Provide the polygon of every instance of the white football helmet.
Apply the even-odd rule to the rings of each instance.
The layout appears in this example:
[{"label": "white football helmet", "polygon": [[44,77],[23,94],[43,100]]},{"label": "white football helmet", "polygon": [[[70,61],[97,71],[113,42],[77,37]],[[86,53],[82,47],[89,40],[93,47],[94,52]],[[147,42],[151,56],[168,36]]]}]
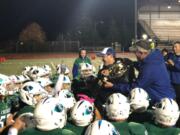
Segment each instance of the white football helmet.
[{"label": "white football helmet", "polygon": [[48,65],[44,65],[43,67],[47,72],[47,74],[51,74],[52,72],[52,70],[50,66]]},{"label": "white football helmet", "polygon": [[115,93],[111,95],[110,95],[107,100],[105,106],[106,110],[106,114],[109,119],[114,120],[124,120],[128,118],[130,113],[130,104],[128,98],[123,95],[120,93]]},{"label": "white football helmet", "polygon": [[32,71],[39,68],[37,67],[39,66],[35,66],[35,65],[31,67],[30,68],[30,69],[28,73],[31,74]]},{"label": "white football helmet", "polygon": [[159,103],[155,104],[155,107],[153,107],[154,111],[155,118],[155,122],[159,123],[166,126],[174,126],[179,118],[180,113],[178,105],[173,99],[165,98],[163,98]]},{"label": "white football helmet", "polygon": [[29,80],[31,79],[26,75],[18,75],[20,76],[14,75],[12,75],[9,77],[12,82],[16,84],[18,83],[22,83]]},{"label": "white football helmet", "polygon": [[120,134],[116,128],[109,122],[105,120],[98,120],[94,122],[90,125],[88,127],[85,133],[85,135],[120,135]]},{"label": "white football helmet", "polygon": [[11,81],[8,76],[4,75],[5,74],[0,74],[0,86],[5,86],[11,83]]},{"label": "white football helmet", "polygon": [[150,101],[148,94],[144,89],[140,88],[135,88],[131,90],[130,95],[130,100],[131,110],[137,112],[142,112],[146,111],[149,105],[149,99]]},{"label": "white football helmet", "polygon": [[82,78],[85,78],[90,76],[93,75],[93,66],[91,64],[87,63],[81,63],[80,66],[80,73]]},{"label": "white football helmet", "polygon": [[70,72],[69,67],[68,69],[67,65],[63,64],[59,64],[56,66],[56,70],[58,74],[64,73],[62,74],[68,75]]},{"label": "white football helmet", "polygon": [[72,109],[71,114],[72,121],[73,121],[75,125],[80,126],[86,126],[90,124],[93,119],[94,111],[94,107],[90,102],[83,100],[77,102],[76,103]]},{"label": "white football helmet", "polygon": [[0,86],[0,95],[5,96],[7,95],[7,93],[6,89],[2,86]]},{"label": "white football helmet", "polygon": [[64,76],[63,81],[64,84],[71,84],[71,81],[69,77],[68,76]]},{"label": "white football helmet", "polygon": [[9,79],[14,83],[20,83],[20,78],[16,75],[12,75],[8,77],[10,78]]},{"label": "white football helmet", "polygon": [[45,87],[49,85],[52,85],[54,83],[48,78],[39,78],[34,81],[37,82],[43,87]]},{"label": "white football helmet", "polygon": [[21,80],[22,82],[29,81],[31,80],[28,75],[20,75]]},{"label": "white football helmet", "polygon": [[60,103],[68,110],[69,110],[75,105],[76,101],[74,96],[73,93],[68,90],[62,90],[58,93],[57,98],[58,98]]},{"label": "white football helmet", "polygon": [[37,123],[37,127],[38,129],[47,131],[52,130],[58,128],[63,128],[66,124],[67,119],[67,115],[65,110],[62,104],[60,104],[56,98],[46,98],[37,104],[37,105],[34,111],[34,116]]},{"label": "white football helmet", "polygon": [[43,68],[37,67],[39,68],[36,68],[30,71],[30,75],[34,80],[40,77],[47,76],[48,75],[47,71]]},{"label": "white football helmet", "polygon": [[38,95],[42,98],[48,97],[47,96],[48,94],[39,83],[30,81],[31,82],[26,82],[22,87],[20,90],[20,97],[23,102],[29,105],[33,105],[37,104],[38,101],[37,100],[35,97],[37,95]]},{"label": "white football helmet", "polygon": [[3,75],[5,74],[0,74],[0,86],[3,86],[7,91],[8,95],[13,95],[14,93],[14,85],[12,81],[10,80],[9,76]]},{"label": "white football helmet", "polygon": [[31,68],[30,66],[26,66],[26,68],[25,66],[22,72],[23,75],[28,75],[29,72]]}]

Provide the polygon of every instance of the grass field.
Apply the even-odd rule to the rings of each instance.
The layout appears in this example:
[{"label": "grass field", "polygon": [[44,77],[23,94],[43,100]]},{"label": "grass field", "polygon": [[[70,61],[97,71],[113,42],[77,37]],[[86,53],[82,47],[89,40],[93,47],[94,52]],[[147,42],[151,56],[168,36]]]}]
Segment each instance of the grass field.
[{"label": "grass field", "polygon": [[[68,65],[68,67],[69,67],[71,71],[72,69],[73,63],[75,59],[76,58],[52,58],[48,59],[11,59],[6,61],[2,63],[0,63],[0,73],[8,75],[21,74],[22,70],[25,66],[34,66],[32,65],[42,66],[46,64],[48,64],[53,70],[54,72],[55,70],[55,65],[59,64],[63,64],[61,63]],[[93,65],[94,65],[97,69],[99,64],[100,66],[101,60],[99,57],[98,59],[92,60]]]},{"label": "grass field", "polygon": [[[58,56],[53,54],[49,54],[41,55],[43,54],[30,55],[27,57],[28,53],[27,55],[16,55],[10,56],[12,57],[8,59],[4,62],[0,63],[0,73],[8,75],[17,75],[21,74],[22,70],[25,66],[34,66],[32,65],[42,66],[46,64],[49,64],[47,65],[51,66],[52,70],[55,71],[55,66],[58,64],[66,64],[70,69],[72,72],[72,68],[75,58],[77,58],[78,55],[76,55],[72,54],[70,58],[66,57],[71,55],[67,54],[61,54],[61,55],[57,57]],[[96,68],[98,70],[100,64],[102,63],[101,58],[97,57],[93,60],[92,59],[92,63]],[[134,60],[134,55],[130,54],[120,53],[122,54],[118,54],[118,57],[126,57],[131,59]],[[9,55],[5,56],[8,57],[8,56]]]}]

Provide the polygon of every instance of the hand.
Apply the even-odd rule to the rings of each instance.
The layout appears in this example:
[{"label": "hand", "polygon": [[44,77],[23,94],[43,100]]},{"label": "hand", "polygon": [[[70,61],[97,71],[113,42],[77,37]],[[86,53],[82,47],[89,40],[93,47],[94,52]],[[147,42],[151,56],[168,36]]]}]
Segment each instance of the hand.
[{"label": "hand", "polygon": [[6,120],[6,126],[12,125],[14,123],[13,116],[11,113]]},{"label": "hand", "polygon": [[109,76],[109,70],[105,69],[106,70],[102,70],[101,73],[101,74],[105,76]]},{"label": "hand", "polygon": [[105,88],[112,88],[113,87],[113,83],[106,81],[105,81],[103,85]]},{"label": "hand", "polygon": [[167,62],[169,65],[174,66],[176,64],[172,61],[174,60],[168,59]]},{"label": "hand", "polygon": [[13,127],[17,129],[19,131],[23,129],[24,127],[25,129],[25,122],[24,124],[23,120],[20,119],[22,118],[18,118],[15,120],[15,124],[14,122]]}]

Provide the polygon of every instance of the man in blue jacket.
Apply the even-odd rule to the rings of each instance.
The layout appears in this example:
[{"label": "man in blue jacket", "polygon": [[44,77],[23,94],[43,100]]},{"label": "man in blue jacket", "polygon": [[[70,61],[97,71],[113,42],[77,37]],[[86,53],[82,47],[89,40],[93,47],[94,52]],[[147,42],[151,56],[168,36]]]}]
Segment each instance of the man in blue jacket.
[{"label": "man in blue jacket", "polygon": [[[176,92],[176,100],[180,108],[180,41],[178,41],[174,43],[173,46],[173,52],[175,52],[168,55],[168,60],[166,62],[170,75],[171,82]],[[180,120],[178,120],[177,125],[179,128],[180,126]]]},{"label": "man in blue jacket", "polygon": [[141,88],[145,89],[149,95],[151,99],[151,104],[153,104],[160,101],[162,98],[166,97],[174,99],[176,98],[174,90],[171,85],[170,79],[164,62],[163,57],[161,53],[158,49],[151,49],[150,44],[148,41],[141,40],[136,43],[136,56],[139,62],[139,73],[138,77],[135,82],[129,83],[122,83],[124,82],[114,83],[108,82],[104,83],[104,87],[107,88],[109,88],[125,94],[130,92],[132,88],[138,87]]},{"label": "man in blue jacket", "polygon": [[178,41],[174,43],[173,48],[174,53],[172,55],[172,53],[168,56],[168,60],[166,61],[170,75],[170,78],[176,92],[177,96],[177,98],[176,99],[179,104],[180,102],[180,41]]}]

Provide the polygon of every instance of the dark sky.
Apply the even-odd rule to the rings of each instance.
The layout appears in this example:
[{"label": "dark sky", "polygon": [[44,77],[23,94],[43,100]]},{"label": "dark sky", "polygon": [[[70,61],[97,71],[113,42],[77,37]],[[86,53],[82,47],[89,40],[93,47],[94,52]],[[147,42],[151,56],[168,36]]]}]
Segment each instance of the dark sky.
[{"label": "dark sky", "polygon": [[58,33],[65,32],[71,27],[78,17],[84,14],[89,14],[97,18],[108,18],[112,16],[118,16],[122,17],[122,15],[128,19],[128,17],[132,18],[133,12],[133,0],[0,0],[0,40],[8,40],[12,39],[17,40],[20,32],[27,25],[32,22],[36,22],[40,24],[46,33],[48,40],[52,40],[57,37]]}]

